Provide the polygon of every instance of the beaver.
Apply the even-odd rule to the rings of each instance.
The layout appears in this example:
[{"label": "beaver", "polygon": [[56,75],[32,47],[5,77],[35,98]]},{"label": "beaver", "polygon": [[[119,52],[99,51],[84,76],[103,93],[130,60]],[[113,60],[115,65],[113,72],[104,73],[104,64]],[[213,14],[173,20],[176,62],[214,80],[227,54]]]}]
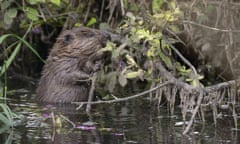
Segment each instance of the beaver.
[{"label": "beaver", "polygon": [[104,55],[104,53],[98,51],[105,46],[107,41],[111,39],[109,33],[100,30],[83,27],[78,28],[74,28],[71,30],[66,30],[61,33],[56,42],[51,50],[49,55],[43,68],[42,75],[39,82],[36,92],[36,97],[37,101],[41,102],[56,103],[69,103],[73,101],[82,101],[87,100],[90,87],[89,80],[93,73],[100,69],[101,61]]}]

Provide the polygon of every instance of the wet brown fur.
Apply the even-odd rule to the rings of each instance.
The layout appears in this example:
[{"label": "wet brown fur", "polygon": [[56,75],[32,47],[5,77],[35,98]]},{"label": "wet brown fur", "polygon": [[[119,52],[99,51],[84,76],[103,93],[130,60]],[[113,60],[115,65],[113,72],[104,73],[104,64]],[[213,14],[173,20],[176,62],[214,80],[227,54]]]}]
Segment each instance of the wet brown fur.
[{"label": "wet brown fur", "polygon": [[37,100],[41,102],[60,103],[68,103],[74,101],[82,101],[87,99],[90,85],[89,79],[92,73],[98,70],[99,66],[99,62],[104,54],[97,52],[105,45],[108,38],[107,34],[99,30],[82,27],[69,30],[64,31],[58,38],[56,42],[51,50],[45,65],[43,69],[42,76],[39,83],[38,87],[36,91],[37,96]]}]

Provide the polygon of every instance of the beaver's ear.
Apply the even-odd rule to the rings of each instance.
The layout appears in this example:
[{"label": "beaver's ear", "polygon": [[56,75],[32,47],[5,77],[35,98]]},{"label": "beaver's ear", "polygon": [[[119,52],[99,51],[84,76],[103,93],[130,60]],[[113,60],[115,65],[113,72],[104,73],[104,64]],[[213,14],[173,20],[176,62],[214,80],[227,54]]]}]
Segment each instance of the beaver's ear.
[{"label": "beaver's ear", "polygon": [[68,34],[64,35],[63,41],[66,43],[70,43],[73,39],[73,36],[71,34]]}]

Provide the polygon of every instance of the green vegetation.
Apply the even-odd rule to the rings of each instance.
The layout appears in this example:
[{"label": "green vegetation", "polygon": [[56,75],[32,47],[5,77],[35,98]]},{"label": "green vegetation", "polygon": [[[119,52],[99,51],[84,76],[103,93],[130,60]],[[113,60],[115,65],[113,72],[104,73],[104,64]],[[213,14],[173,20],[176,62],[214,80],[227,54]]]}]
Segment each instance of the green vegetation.
[{"label": "green vegetation", "polygon": [[[23,37],[19,37],[18,35],[14,34],[6,34],[0,37],[0,44],[2,44],[4,40],[10,37],[11,38],[16,38],[17,40],[12,44],[7,47],[4,51],[4,52],[11,51],[12,51],[12,52],[9,57],[10,58],[8,58],[4,61],[4,65],[5,66],[1,67],[0,77],[5,73],[13,61],[20,50],[20,49],[23,43],[24,44],[39,58],[39,59],[44,62],[44,61],[39,55],[37,51],[25,40],[24,40],[31,27],[30,27],[26,33]],[[12,50],[13,49],[15,50]]]},{"label": "green vegetation", "polygon": [[0,103],[0,112],[1,110],[0,115],[0,123],[5,125],[8,126],[13,126],[13,119],[17,117],[19,117],[15,114],[14,114],[6,104]]}]

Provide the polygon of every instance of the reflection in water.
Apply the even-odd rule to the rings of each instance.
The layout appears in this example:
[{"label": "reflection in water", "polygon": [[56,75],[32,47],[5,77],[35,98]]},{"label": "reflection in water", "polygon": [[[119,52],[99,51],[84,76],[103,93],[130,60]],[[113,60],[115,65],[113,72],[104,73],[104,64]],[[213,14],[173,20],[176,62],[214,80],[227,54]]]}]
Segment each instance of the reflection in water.
[{"label": "reflection in water", "polygon": [[239,135],[231,129],[234,125],[230,117],[224,116],[219,122],[216,129],[210,118],[207,119],[208,123],[204,126],[197,122],[189,135],[185,136],[181,135],[183,128],[182,126],[175,126],[181,122],[181,113],[176,111],[174,116],[170,116],[166,109],[162,107],[160,112],[156,112],[157,110],[150,107],[149,103],[138,100],[124,103],[97,105],[93,106],[92,116],[85,114],[84,110],[75,110],[75,105],[38,105],[34,103],[27,103],[26,99],[19,102],[12,100],[10,104],[13,110],[18,112],[28,120],[11,130],[2,130],[3,132],[0,137],[0,143],[17,144],[91,144],[140,144],[172,144],[179,143],[183,144],[200,143],[200,144],[237,143]]}]

